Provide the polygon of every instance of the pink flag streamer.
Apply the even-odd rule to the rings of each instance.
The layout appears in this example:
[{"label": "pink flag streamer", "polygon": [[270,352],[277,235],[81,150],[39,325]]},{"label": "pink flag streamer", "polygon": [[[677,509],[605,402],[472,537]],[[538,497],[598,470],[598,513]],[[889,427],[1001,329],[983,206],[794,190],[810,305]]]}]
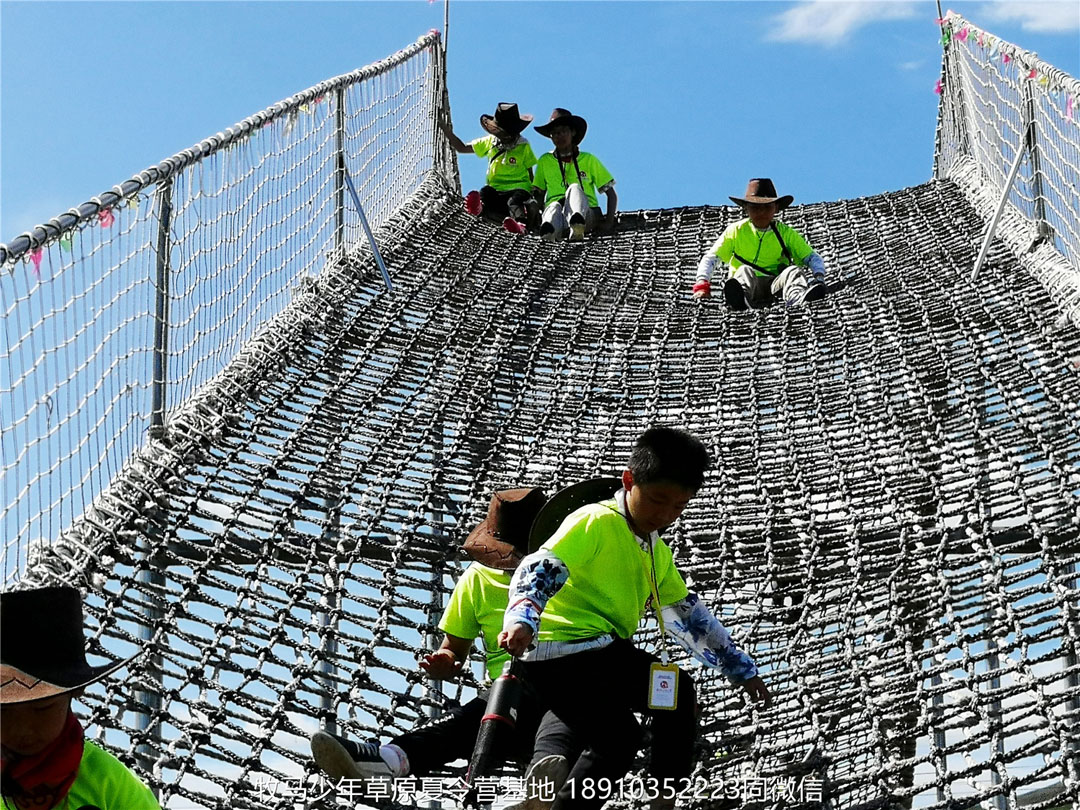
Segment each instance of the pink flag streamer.
[{"label": "pink flag streamer", "polygon": [[40,266],[43,258],[42,249],[40,248],[30,254],[30,257],[34,265],[34,275],[40,279]]},{"label": "pink flag streamer", "polygon": [[111,209],[104,209],[99,212],[99,221],[102,227],[111,227],[115,220],[114,216]]}]

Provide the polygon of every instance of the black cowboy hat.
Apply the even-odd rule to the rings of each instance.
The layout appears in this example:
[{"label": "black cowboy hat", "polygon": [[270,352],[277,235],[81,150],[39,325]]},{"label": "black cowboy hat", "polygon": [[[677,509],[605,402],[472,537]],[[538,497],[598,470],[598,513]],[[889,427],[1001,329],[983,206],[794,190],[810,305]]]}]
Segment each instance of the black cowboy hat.
[{"label": "black cowboy hat", "polygon": [[549,137],[551,130],[558,126],[566,126],[570,128],[573,134],[572,139],[575,145],[579,144],[585,136],[587,129],[587,122],[579,116],[574,115],[564,108],[555,108],[552,113],[547,124],[533,127],[537,132],[545,137]]},{"label": "black cowboy hat", "polygon": [[772,180],[768,178],[756,178],[749,180],[744,198],[730,196],[729,198],[740,206],[748,204],[765,204],[776,202],[778,206],[778,211],[782,211],[790,205],[794,199],[792,195],[778,196]]},{"label": "black cowboy hat", "polygon": [[622,480],[618,477],[599,477],[568,486],[554,495],[540,511],[532,525],[529,540],[529,553],[534,552],[556,532],[565,518],[578,509],[586,505],[609,499],[622,487]]},{"label": "black cowboy hat", "polygon": [[86,642],[83,625],[82,599],[79,591],[73,587],[61,586],[5,592],[0,595],[0,704],[22,703],[76,691],[103,678],[128,663],[134,657],[98,666],[88,665],[85,653]]},{"label": "black cowboy hat", "polygon": [[535,118],[531,115],[519,115],[517,103],[498,103],[494,116],[484,114],[480,115],[480,124],[487,131],[498,138],[505,139],[519,135]]},{"label": "black cowboy hat", "polygon": [[489,503],[487,518],[469,534],[462,547],[470,558],[486,566],[503,570],[514,570],[527,552],[529,539],[529,529],[546,501],[546,494],[540,488],[519,488],[499,491],[493,494]]}]

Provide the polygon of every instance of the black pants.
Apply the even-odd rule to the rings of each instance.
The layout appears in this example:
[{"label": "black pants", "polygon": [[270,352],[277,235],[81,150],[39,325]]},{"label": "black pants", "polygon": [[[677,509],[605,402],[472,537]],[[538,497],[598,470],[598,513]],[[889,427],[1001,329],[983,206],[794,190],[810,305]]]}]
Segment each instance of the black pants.
[{"label": "black pants", "polygon": [[524,224],[527,218],[526,205],[532,198],[531,191],[524,189],[517,189],[506,191],[500,191],[486,185],[479,189],[483,206],[482,212],[483,216],[500,222],[509,216]]},{"label": "black pants", "polygon": [[677,708],[673,710],[652,710],[647,708],[650,666],[659,658],[633,646],[630,641],[619,639],[606,647],[547,661],[525,663],[526,676],[540,698],[585,746],[551,810],[598,808],[608,799],[619,795],[601,796],[586,790],[605,777],[614,783],[629,771],[642,740],[642,731],[634,712],[650,716],[652,733],[650,774],[660,780],[669,779],[677,792],[687,786],[677,781],[690,776],[693,764],[693,748],[697,733],[694,685],[690,675],[679,671]]},{"label": "black pants", "polygon": [[[458,759],[470,760],[487,703],[486,696],[475,698],[464,705],[455,707],[433,722],[390,740],[405,752],[409,759],[410,775],[421,776]],[[561,754],[573,761],[579,750],[568,727],[550,712],[545,712],[534,693],[526,686],[521,697],[516,728],[506,736],[508,743],[500,752],[502,762],[515,761],[523,764],[547,754]]]}]

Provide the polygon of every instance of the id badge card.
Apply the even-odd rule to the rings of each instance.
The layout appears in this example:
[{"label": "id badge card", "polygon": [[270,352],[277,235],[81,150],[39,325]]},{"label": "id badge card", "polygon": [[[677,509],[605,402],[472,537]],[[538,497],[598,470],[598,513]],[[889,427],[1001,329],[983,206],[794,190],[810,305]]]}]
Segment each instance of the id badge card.
[{"label": "id badge card", "polygon": [[677,705],[677,690],[679,669],[676,665],[653,662],[650,668],[650,680],[649,687],[648,708],[658,710],[674,710]]}]

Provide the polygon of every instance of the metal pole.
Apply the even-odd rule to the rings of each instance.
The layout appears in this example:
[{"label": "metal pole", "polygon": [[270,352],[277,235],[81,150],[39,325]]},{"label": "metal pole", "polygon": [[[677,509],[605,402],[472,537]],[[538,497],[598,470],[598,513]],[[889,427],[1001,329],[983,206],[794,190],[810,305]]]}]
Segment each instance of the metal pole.
[{"label": "metal pole", "polygon": [[344,258],[344,226],[345,182],[344,178],[346,162],[345,155],[345,90],[342,86],[335,91],[336,113],[335,140],[336,162],[334,181],[334,210],[335,214],[334,241],[335,258]]},{"label": "metal pole", "polygon": [[[1077,639],[1073,637],[1074,646],[1066,656],[1066,665],[1071,671],[1068,677],[1068,691],[1072,696],[1067,705],[1070,713],[1075,717],[1071,727],[1074,730],[1066,747],[1073,755],[1065,758],[1069,772],[1069,776],[1074,783],[1080,781],[1080,735],[1075,731],[1080,724],[1080,674],[1075,670],[1080,663],[1080,655],[1075,645]],[[1080,563],[1075,563],[1071,566],[1073,575],[1067,586],[1074,594],[1080,593]],[[1065,604],[1063,612],[1063,619],[1068,616],[1069,605]],[[1063,629],[1068,633],[1068,626]]]},{"label": "metal pole", "polygon": [[[152,441],[164,438],[167,401],[169,317],[170,241],[172,180],[166,180],[159,185],[157,192],[158,216],[158,237],[157,241],[152,403],[149,434]],[[136,689],[135,700],[144,709],[136,711],[136,728],[145,733],[135,752],[137,762],[144,771],[153,775],[161,742],[160,716],[163,675],[162,656],[152,648],[144,660],[144,684],[155,683],[157,688]],[[139,544],[145,567],[137,572],[137,581],[145,587],[146,601],[143,608],[145,622],[139,626],[139,638],[147,646],[152,644],[158,623],[164,615],[163,600],[165,577],[159,568],[155,555],[162,542],[159,522],[151,517],[146,534]]]},{"label": "metal pole", "polygon": [[344,178],[357,210],[363,228],[366,234],[376,262],[388,291],[392,293],[393,289],[389,274],[374,237],[361,204],[359,197],[347,168],[343,172]]},{"label": "metal pole", "polygon": [[1024,108],[1024,113],[1028,136],[1027,146],[1032,162],[1032,191],[1034,199],[1034,212],[1039,238],[1048,237],[1052,232],[1046,217],[1046,203],[1043,191],[1043,182],[1040,157],[1036,135],[1034,94],[1032,81],[1028,79],[1023,82]]},{"label": "metal pole", "polygon": [[160,440],[164,435],[164,415],[167,405],[170,273],[170,250],[169,232],[171,225],[172,203],[172,180],[166,180],[157,188],[158,230],[156,264],[155,314],[151,419],[149,433],[151,439]]},{"label": "metal pole", "polygon": [[[1004,209],[1010,190],[1019,170],[1020,164],[1026,150],[1026,145],[1028,138],[1026,129],[1021,136],[1013,163],[1003,188],[1000,199],[984,239],[972,273],[971,280],[976,280],[987,255],[989,247]],[[1028,127],[1033,126],[1030,121]]]}]

